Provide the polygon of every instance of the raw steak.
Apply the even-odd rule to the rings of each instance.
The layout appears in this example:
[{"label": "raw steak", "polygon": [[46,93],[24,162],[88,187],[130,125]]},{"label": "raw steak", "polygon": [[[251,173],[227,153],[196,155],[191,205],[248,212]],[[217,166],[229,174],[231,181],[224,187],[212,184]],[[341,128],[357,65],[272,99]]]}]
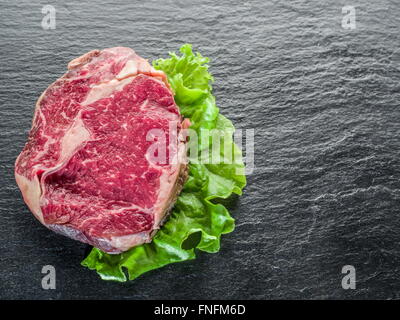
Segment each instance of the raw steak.
[{"label": "raw steak", "polygon": [[[164,73],[156,70],[144,59],[128,48],[118,47],[100,51],[94,50],[68,63],[68,72],[49,87],[38,100],[28,141],[16,161],[15,170],[16,180],[26,203],[37,219],[48,228],[69,237],[92,245],[110,253],[117,253],[149,241],[160,226],[174,203],[187,177],[186,154],[186,145],[182,130],[190,123],[182,119]],[[166,154],[164,158],[159,155],[161,143],[165,143]],[[162,139],[160,131],[164,133],[166,138]]]}]

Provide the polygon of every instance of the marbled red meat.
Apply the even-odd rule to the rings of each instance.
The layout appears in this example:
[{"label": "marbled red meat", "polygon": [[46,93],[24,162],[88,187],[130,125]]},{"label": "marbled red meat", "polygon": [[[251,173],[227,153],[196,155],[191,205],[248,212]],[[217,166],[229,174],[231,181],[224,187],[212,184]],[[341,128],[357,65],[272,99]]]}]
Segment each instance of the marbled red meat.
[{"label": "marbled red meat", "polygon": [[[160,226],[177,197],[186,178],[186,147],[182,132],[189,122],[182,119],[164,73],[156,70],[129,48],[118,47],[102,50],[94,50],[70,62],[67,73],[55,82],[42,94],[37,103],[32,126],[27,143],[17,159],[15,169],[16,180],[22,192],[25,201],[36,217],[48,228],[72,238],[95,246],[107,252],[116,253],[149,241]],[[164,132],[167,154],[164,162],[151,160],[151,148],[155,141],[150,134],[153,130]]]}]

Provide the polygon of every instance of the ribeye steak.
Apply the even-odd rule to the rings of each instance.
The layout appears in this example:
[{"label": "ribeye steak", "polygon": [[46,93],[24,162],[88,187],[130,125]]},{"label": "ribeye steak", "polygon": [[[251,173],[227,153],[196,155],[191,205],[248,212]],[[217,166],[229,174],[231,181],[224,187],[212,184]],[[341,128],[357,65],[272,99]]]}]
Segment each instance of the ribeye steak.
[{"label": "ribeye steak", "polygon": [[[117,47],[108,49],[92,51],[68,63],[68,72],[51,85],[38,100],[28,141],[16,161],[15,176],[26,203],[38,220],[50,229],[74,239],[90,244],[110,253],[117,253],[149,241],[160,226],[174,203],[187,177],[186,154],[186,144],[182,132],[189,123],[182,119],[164,73],[156,70],[144,59],[128,48]],[[151,157],[157,158],[157,148],[152,149],[158,138],[150,132],[162,130],[167,138],[163,140],[168,150],[166,161],[153,161]]]}]

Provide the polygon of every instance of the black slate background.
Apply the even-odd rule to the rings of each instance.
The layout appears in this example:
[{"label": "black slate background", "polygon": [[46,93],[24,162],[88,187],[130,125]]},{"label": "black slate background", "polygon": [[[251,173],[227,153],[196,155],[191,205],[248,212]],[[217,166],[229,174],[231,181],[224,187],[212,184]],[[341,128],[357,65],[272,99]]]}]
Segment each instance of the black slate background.
[{"label": "black slate background", "polygon": [[[0,299],[41,299],[114,298],[133,299],[224,298],[228,299],[323,298],[399,298],[400,294],[400,125],[399,99],[400,95],[400,3],[388,0],[370,1],[210,1],[101,1],[84,4],[80,1],[50,1],[57,11],[56,30],[43,30],[41,26],[43,1],[1,2],[0,39],[0,136],[1,168],[0,207]],[[95,273],[79,266],[88,246],[51,233],[34,219],[23,202],[13,177],[13,164],[25,142],[35,102],[42,91],[63,73],[70,60],[92,49],[121,45],[132,47],[142,56],[151,59],[165,56],[185,42],[193,43],[195,49],[212,58],[211,69],[216,79],[214,89],[221,112],[233,120],[237,128],[255,128],[255,170],[248,178],[248,185],[243,196],[230,206],[238,224],[235,232],[223,237],[221,253],[199,255],[197,260],[173,265],[146,274],[133,282],[122,284],[101,281]],[[57,272],[57,290],[41,289],[41,267],[48,264],[55,265]],[[349,263],[357,269],[357,290],[341,289],[341,268]],[[356,6],[356,30],[344,30],[341,26],[343,5]]]}]

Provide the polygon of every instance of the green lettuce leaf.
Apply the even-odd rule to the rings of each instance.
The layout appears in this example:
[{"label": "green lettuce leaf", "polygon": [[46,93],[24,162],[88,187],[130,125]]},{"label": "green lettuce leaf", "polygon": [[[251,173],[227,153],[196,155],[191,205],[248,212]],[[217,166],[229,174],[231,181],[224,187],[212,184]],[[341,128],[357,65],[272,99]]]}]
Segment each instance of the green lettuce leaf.
[{"label": "green lettuce leaf", "polygon": [[[177,103],[183,116],[191,120],[191,128],[196,131],[200,151],[210,149],[211,138],[205,135],[205,129],[215,129],[229,133],[221,140],[221,144],[229,148],[218,148],[221,159],[235,159],[234,163],[205,164],[190,158],[189,169],[189,178],[178,198],[170,217],[157,233],[151,243],[141,245],[121,254],[111,255],[94,248],[81,264],[95,271],[105,280],[123,281],[132,280],[144,273],[171,263],[194,259],[198,250],[213,253],[219,251],[221,235],[234,231],[234,220],[224,206],[216,202],[220,199],[226,199],[234,193],[240,195],[246,183],[241,152],[231,139],[234,128],[231,122],[219,113],[212,91],[211,83],[213,79],[208,70],[209,59],[193,53],[191,45],[185,44],[180,49],[181,56],[171,52],[169,59],[159,59],[153,62],[154,67],[166,73]],[[230,150],[231,154],[226,154],[226,150]],[[189,144],[195,140],[191,138]]]}]

